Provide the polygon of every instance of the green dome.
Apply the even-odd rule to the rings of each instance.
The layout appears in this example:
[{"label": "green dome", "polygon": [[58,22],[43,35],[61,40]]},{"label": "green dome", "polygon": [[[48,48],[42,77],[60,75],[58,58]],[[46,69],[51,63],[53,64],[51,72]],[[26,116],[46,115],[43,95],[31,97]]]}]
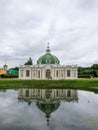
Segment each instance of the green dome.
[{"label": "green dome", "polygon": [[49,47],[47,47],[46,54],[42,56],[37,60],[37,64],[59,64],[60,62],[57,57],[51,54],[50,51]]},{"label": "green dome", "polygon": [[45,113],[47,120],[47,125],[49,125],[49,120],[51,113],[52,113],[58,109],[60,105],[60,103],[59,102],[53,103],[46,103],[42,102],[44,103],[37,102],[37,104],[36,104],[39,109],[43,112]]},{"label": "green dome", "polygon": [[59,102],[53,103],[47,103],[41,102],[43,103],[37,102],[37,104],[36,104],[39,109],[44,112],[47,116],[54,112],[55,111],[59,108],[60,104]]}]

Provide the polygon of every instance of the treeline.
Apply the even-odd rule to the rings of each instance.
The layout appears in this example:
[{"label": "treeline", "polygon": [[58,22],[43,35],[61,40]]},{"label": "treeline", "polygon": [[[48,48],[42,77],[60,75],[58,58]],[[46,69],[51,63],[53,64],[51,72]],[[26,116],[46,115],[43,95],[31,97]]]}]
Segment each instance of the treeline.
[{"label": "treeline", "polygon": [[8,74],[4,74],[0,75],[0,78],[18,78],[18,75],[15,75],[7,73]]},{"label": "treeline", "polygon": [[81,78],[91,78],[98,77],[98,64],[94,64],[90,67],[78,67],[78,77]]}]

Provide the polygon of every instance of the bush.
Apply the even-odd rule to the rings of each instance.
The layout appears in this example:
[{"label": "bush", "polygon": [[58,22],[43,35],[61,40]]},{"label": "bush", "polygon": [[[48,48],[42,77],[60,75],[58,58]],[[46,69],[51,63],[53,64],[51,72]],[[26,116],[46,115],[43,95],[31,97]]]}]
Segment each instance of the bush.
[{"label": "bush", "polygon": [[79,74],[78,77],[81,78],[90,78],[90,74]]},{"label": "bush", "polygon": [[18,75],[5,74],[6,75],[1,75],[1,78],[18,78]]}]

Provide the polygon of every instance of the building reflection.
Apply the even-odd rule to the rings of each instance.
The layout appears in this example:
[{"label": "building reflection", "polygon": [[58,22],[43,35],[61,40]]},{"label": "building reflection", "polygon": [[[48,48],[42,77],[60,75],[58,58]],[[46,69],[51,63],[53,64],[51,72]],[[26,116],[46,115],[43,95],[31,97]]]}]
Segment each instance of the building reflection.
[{"label": "building reflection", "polygon": [[32,102],[36,102],[36,106],[42,111],[45,113],[47,120],[47,125],[49,125],[49,120],[51,113],[52,113],[58,109],[60,105],[61,100],[62,101],[67,102],[78,102],[78,92],[77,90],[61,89],[19,89],[18,92],[18,98],[19,102],[27,102],[29,106]]}]

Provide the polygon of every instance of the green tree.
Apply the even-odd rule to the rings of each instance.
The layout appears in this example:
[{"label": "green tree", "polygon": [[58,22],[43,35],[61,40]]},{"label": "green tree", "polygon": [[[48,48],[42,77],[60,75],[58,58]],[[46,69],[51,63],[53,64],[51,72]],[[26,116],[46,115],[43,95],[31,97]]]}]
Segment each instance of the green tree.
[{"label": "green tree", "polygon": [[90,67],[93,69],[97,69],[98,71],[98,64],[94,64]]},{"label": "green tree", "polygon": [[15,68],[10,68],[10,70],[15,70],[19,71],[19,67],[13,67]]},{"label": "green tree", "polygon": [[96,77],[98,77],[98,64],[94,64],[90,67],[78,67],[78,77],[81,78],[90,78],[91,76]]}]

